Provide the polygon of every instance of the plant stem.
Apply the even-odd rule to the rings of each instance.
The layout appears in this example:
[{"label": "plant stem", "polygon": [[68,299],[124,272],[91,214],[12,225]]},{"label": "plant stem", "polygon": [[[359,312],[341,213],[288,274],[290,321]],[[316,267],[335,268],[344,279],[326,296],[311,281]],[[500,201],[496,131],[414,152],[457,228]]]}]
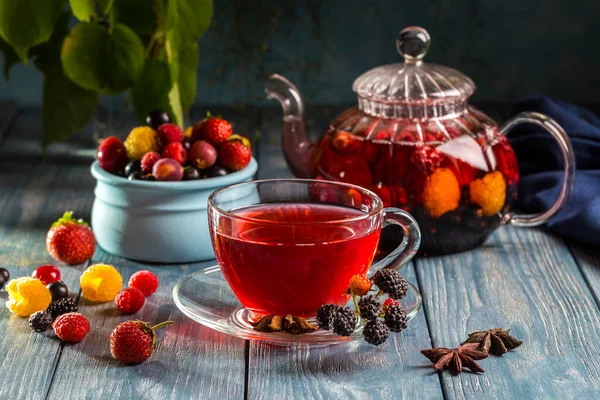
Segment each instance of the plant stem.
[{"label": "plant stem", "polygon": [[151,328],[152,330],[156,330],[169,325],[173,325],[175,323],[172,321],[167,321],[160,323],[156,325]]}]

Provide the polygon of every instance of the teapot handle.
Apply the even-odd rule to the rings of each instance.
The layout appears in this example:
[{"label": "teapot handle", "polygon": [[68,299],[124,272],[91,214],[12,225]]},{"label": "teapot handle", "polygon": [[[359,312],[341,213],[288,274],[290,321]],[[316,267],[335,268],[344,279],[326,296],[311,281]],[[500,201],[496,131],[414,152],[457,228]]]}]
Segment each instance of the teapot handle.
[{"label": "teapot handle", "polygon": [[506,134],[515,126],[521,123],[527,123],[538,125],[551,134],[559,146],[564,164],[563,171],[563,184],[559,195],[555,203],[547,211],[537,214],[520,214],[511,212],[507,213],[503,216],[502,223],[518,226],[532,227],[543,224],[550,218],[560,211],[568,200],[571,194],[575,178],[575,158],[572,146],[567,134],[561,126],[552,119],[545,115],[533,112],[523,112],[511,119],[500,128],[501,133]]}]

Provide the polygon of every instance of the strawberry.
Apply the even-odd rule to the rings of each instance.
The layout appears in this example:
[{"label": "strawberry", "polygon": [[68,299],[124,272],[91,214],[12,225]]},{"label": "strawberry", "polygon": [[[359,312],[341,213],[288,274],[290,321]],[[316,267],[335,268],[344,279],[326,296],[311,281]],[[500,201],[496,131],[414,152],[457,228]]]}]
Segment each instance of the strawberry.
[{"label": "strawberry", "polygon": [[149,323],[137,320],[130,320],[120,324],[111,332],[110,339],[110,347],[112,356],[116,359],[126,364],[134,364],[143,362],[150,357],[156,345],[156,329],[173,324],[173,321],[167,321],[151,327]]},{"label": "strawberry", "polygon": [[72,216],[73,212],[65,212],[63,216],[53,224],[47,234],[46,240],[47,250],[54,259],[60,262],[71,265],[80,264],[90,259],[93,255],[95,251],[95,236],[88,224],[81,219],[75,220]]},{"label": "strawberry", "polygon": [[226,142],[232,134],[232,125],[227,121],[218,117],[213,117],[208,114],[207,118],[196,123],[192,131],[192,142],[199,140],[204,140],[216,147]]},{"label": "strawberry", "polygon": [[237,171],[243,169],[249,164],[252,157],[251,146],[250,141],[245,137],[238,135],[233,135],[229,137],[228,141],[222,144],[218,150],[218,162],[231,171]]}]

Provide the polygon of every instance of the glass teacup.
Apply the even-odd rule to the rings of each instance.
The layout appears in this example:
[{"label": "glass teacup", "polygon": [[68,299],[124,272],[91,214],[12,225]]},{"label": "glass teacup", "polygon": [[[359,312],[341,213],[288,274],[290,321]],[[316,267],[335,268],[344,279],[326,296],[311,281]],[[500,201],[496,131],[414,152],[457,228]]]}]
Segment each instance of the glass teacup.
[{"label": "glass teacup", "polygon": [[[276,179],[241,183],[219,189],[210,196],[208,208],[212,242],[219,265],[230,287],[243,306],[255,317],[272,314],[301,316],[307,318],[314,317],[319,307],[326,303],[344,304],[350,299],[346,291],[350,277],[356,274],[372,273],[381,268],[398,268],[413,257],[419,247],[420,235],[417,223],[407,212],[396,208],[384,208],[381,199],[373,192],[351,184],[316,180]],[[400,225],[405,233],[402,243],[385,258],[372,265],[382,228],[391,224]]]}]

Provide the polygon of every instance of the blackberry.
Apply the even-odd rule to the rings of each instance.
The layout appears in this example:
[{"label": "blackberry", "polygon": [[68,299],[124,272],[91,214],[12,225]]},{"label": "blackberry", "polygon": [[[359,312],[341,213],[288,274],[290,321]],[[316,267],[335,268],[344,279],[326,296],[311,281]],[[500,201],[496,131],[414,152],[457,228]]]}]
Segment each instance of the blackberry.
[{"label": "blackberry", "polygon": [[375,319],[367,323],[363,331],[363,336],[365,341],[376,346],[378,346],[386,341],[389,336],[389,329],[381,319]]},{"label": "blackberry", "polygon": [[70,298],[65,298],[52,302],[46,311],[46,312],[50,314],[53,320],[55,320],[59,316],[67,313],[74,312],[78,311],[77,305],[74,299]]},{"label": "blackberry", "polygon": [[388,308],[385,314],[384,319],[385,323],[389,329],[393,332],[400,332],[407,327],[407,317],[406,312],[402,306],[398,305],[393,305]]},{"label": "blackberry", "polygon": [[326,330],[330,330],[330,321],[332,313],[338,306],[334,304],[323,304],[319,309],[316,316],[316,320],[320,328]]},{"label": "blackberry", "polygon": [[29,326],[36,332],[40,333],[45,331],[49,328],[53,321],[52,316],[47,312],[43,311],[39,311],[32,314],[29,318]]},{"label": "blackberry", "polygon": [[374,295],[370,295],[368,296],[362,297],[358,303],[358,305],[361,317],[369,321],[378,318],[379,314],[380,314],[382,309],[382,305],[378,297]]},{"label": "blackberry", "polygon": [[391,269],[381,269],[375,273],[372,279],[379,289],[387,294],[393,299],[401,299],[406,296],[408,288],[408,284],[405,278],[395,270]]},{"label": "blackberry", "polygon": [[330,320],[329,325],[334,334],[341,336],[349,336],[353,333],[357,323],[357,318],[353,311],[350,308],[338,306],[331,312],[331,316]]}]

